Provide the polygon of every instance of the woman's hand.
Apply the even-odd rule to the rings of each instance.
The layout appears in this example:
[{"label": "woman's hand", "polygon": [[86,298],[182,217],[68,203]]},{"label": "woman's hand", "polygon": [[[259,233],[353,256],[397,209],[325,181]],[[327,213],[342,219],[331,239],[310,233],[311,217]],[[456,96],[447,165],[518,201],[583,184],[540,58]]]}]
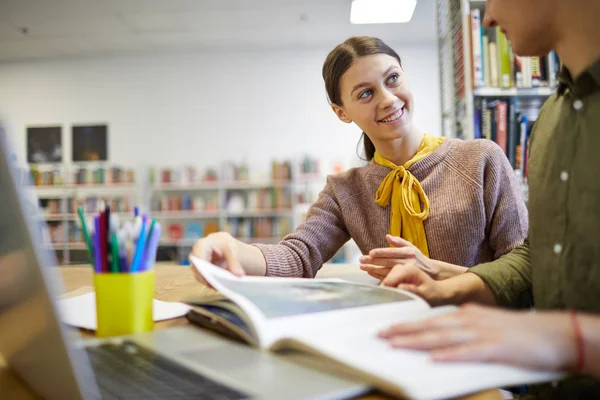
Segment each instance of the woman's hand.
[{"label": "woman's hand", "polygon": [[430,351],[433,359],[439,361],[470,361],[504,363],[521,367],[559,371],[571,369],[576,365],[577,354],[575,334],[568,313],[532,312],[514,312],[476,305],[465,305],[456,312],[420,321],[395,325],[381,332],[380,337],[388,341],[392,347],[398,348]]},{"label": "woman's hand", "polygon": [[360,258],[360,268],[368,273],[375,278],[382,280],[388,275],[393,268],[401,268],[407,265],[415,265],[436,280],[444,280],[462,274],[468,268],[428,258],[415,246],[411,243],[401,238],[390,235],[386,235],[386,240],[394,247],[374,249],[367,255]]},{"label": "woman's hand", "polygon": [[[238,276],[244,276],[246,273],[239,260],[238,241],[228,233],[221,232],[210,234],[204,238],[197,241],[193,246],[191,255],[225,269]],[[196,269],[192,267],[197,280],[205,284],[207,284]]]},{"label": "woman's hand", "polygon": [[[263,253],[256,247],[242,242],[236,239],[228,233],[224,232],[219,232],[211,234],[204,238],[197,241],[193,246],[191,255],[203,260],[211,263],[228,271],[237,276],[250,275],[264,276],[266,273],[266,262]],[[196,279],[203,284],[207,284],[196,268],[192,267]]]},{"label": "woman's hand", "polygon": [[383,280],[395,266],[408,264],[415,265],[434,278],[439,274],[439,268],[415,246],[411,243],[399,237],[390,235],[386,235],[386,240],[394,247],[374,249],[370,251],[368,255],[360,257],[360,268],[368,273],[375,278]]}]

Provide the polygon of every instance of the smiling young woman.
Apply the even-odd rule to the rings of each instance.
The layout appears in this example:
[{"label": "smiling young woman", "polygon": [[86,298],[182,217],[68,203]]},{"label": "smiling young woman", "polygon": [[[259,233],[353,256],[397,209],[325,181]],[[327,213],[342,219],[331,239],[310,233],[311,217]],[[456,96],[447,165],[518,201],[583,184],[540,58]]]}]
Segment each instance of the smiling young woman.
[{"label": "smiling young woman", "polygon": [[322,265],[351,237],[365,255],[361,259],[362,268],[375,277],[384,278],[389,270],[396,264],[415,265],[437,279],[444,279],[464,272],[467,267],[499,258],[523,242],[527,231],[527,213],[516,177],[506,157],[497,145],[489,141],[466,141],[430,136],[419,129],[412,120],[416,103],[400,58],[395,51],[376,37],[353,37],[336,47],[326,58],[322,71],[326,89],[333,110],[342,122],[356,124],[362,131],[367,165],[330,176],[318,200],[309,210],[306,222],[276,245],[247,245],[222,232],[211,235],[196,242],[193,251],[194,255],[239,274],[313,277]]}]

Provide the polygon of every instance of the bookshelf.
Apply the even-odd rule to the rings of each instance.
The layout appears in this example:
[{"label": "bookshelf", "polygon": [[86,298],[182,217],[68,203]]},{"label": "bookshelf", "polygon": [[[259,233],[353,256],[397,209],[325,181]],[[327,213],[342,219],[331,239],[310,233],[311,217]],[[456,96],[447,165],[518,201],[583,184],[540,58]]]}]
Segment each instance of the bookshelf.
[{"label": "bookshelf", "polygon": [[[192,246],[198,238],[217,231],[228,231],[241,241],[248,243],[276,244],[287,234],[293,232],[305,219],[309,208],[317,199],[326,182],[326,176],[320,173],[317,161],[306,157],[298,162],[274,163],[270,171],[254,171],[245,166],[224,163],[220,168],[202,173],[194,168],[186,167],[167,168],[153,167],[148,169],[148,177],[137,179],[132,170],[124,174],[126,181],[107,179],[109,164],[75,164],[31,165],[27,168],[20,168],[21,180],[31,193],[30,210],[43,228],[44,247],[55,252],[59,265],[87,262],[86,247],[83,240],[76,208],[80,205],[84,207],[89,224],[101,201],[111,205],[112,214],[117,215],[121,220],[133,218],[133,208],[137,205],[161,222],[164,234],[159,243],[165,258],[182,261],[186,260]],[[351,240],[340,251],[334,260],[342,262],[355,257],[356,247]],[[229,207],[231,198],[241,198],[243,203]],[[99,168],[104,168],[105,173],[98,172]]]},{"label": "bookshelf", "polygon": [[149,213],[162,224],[164,233],[160,243],[161,247],[173,248],[179,260],[185,260],[192,245],[197,239],[217,231],[227,231],[242,242],[277,243],[286,235],[294,231],[297,226],[302,223],[309,206],[316,201],[317,193],[324,187],[325,177],[320,174],[315,164],[304,159],[301,163],[281,162],[274,162],[270,172],[251,171],[247,166],[224,163],[218,168],[208,169],[203,172],[193,167],[151,167],[149,171]]},{"label": "bookshelf", "polygon": [[436,12],[442,111],[442,128],[444,136],[468,139],[476,138],[474,126],[475,114],[475,102],[481,97],[504,98],[512,98],[524,103],[526,109],[531,98],[544,100],[552,94],[556,86],[556,74],[560,65],[554,53],[542,59],[515,57],[509,44],[499,29],[484,29],[483,24],[486,0],[436,0]]},{"label": "bookshelf", "polygon": [[91,218],[101,202],[110,204],[114,214],[124,219],[132,217],[134,205],[139,201],[138,188],[133,170],[128,170],[104,163],[67,164],[40,165],[32,164],[20,171],[22,181],[31,197],[27,197],[30,201],[31,211],[40,223],[48,229],[42,229],[43,244],[46,249],[54,250],[59,264],[87,262],[86,247],[84,243],[77,211],[77,206],[84,206],[87,218]]},{"label": "bookshelf", "polygon": [[487,139],[495,141],[505,152],[523,185],[524,193],[526,198],[528,143],[530,131],[544,102],[555,90],[560,63],[555,53],[540,57],[515,57],[509,42],[499,28],[486,29],[483,25],[486,0],[436,0],[436,12],[441,92],[442,130],[444,136],[465,139]]}]

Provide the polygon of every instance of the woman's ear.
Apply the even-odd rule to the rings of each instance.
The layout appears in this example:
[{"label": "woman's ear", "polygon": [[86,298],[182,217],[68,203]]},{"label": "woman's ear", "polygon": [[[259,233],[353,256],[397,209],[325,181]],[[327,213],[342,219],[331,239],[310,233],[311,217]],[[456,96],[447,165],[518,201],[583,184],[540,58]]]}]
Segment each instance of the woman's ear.
[{"label": "woman's ear", "polygon": [[351,123],[353,122],[346,114],[342,107],[341,107],[336,104],[332,104],[331,107],[334,112],[341,121],[347,123]]}]

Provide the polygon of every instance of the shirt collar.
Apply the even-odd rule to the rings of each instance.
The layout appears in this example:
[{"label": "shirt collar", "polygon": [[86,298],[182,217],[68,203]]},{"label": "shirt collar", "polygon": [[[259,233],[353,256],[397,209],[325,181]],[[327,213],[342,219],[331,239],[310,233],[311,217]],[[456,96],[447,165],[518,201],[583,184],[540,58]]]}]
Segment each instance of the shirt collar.
[{"label": "shirt collar", "polygon": [[558,89],[557,90],[559,95],[563,95],[566,91],[568,89],[578,97],[582,97],[600,90],[600,59],[582,73],[578,78],[574,80],[569,70],[563,66],[558,77],[559,81]]}]

